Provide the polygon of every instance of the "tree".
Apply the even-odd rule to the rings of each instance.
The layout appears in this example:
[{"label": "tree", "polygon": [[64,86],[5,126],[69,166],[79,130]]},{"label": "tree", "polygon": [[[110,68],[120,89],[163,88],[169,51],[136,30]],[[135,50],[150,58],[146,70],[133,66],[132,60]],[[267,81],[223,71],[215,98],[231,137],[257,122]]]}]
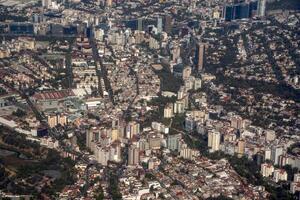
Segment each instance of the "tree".
[{"label": "tree", "polygon": [[17,110],[12,113],[14,115],[21,118],[22,116],[23,118],[26,114],[26,112],[18,108]]},{"label": "tree", "polygon": [[98,200],[103,200],[104,198],[104,194],[102,186],[100,184],[99,189],[98,193],[95,195],[95,199]]},{"label": "tree", "polygon": [[117,175],[111,172],[110,175],[109,184],[109,188],[108,190],[110,194],[112,199],[115,200],[121,200],[122,198],[122,196],[119,190],[118,183],[118,179]]}]

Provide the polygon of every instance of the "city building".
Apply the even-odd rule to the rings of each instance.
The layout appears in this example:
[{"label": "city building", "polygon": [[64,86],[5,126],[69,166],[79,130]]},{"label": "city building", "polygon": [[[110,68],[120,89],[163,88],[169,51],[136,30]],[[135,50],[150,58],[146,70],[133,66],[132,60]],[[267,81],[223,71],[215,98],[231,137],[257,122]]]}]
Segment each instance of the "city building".
[{"label": "city building", "polygon": [[157,20],[157,32],[160,33],[162,32],[163,28],[163,21],[162,17],[158,17]]},{"label": "city building", "polygon": [[242,117],[238,116],[235,116],[231,118],[231,127],[238,129],[241,129],[245,126],[243,126],[243,121]]},{"label": "city building", "polygon": [[268,177],[272,176],[273,172],[274,172],[274,168],[272,164],[267,163],[263,163],[262,165],[261,163],[261,173],[263,177]]},{"label": "city building", "polygon": [[164,30],[166,33],[170,33],[172,30],[172,17],[170,15],[166,15],[164,18],[164,24],[163,22],[164,26]]},{"label": "city building", "polygon": [[208,147],[209,147],[211,152],[214,152],[220,150],[220,140],[221,136],[219,132],[213,131],[209,131],[208,134]]},{"label": "city building", "polygon": [[113,2],[112,0],[106,0],[106,5],[107,7],[111,7]]},{"label": "city building", "polygon": [[50,128],[52,128],[60,124],[62,126],[68,125],[67,124],[67,116],[63,114],[51,114],[47,116],[47,120]]},{"label": "city building", "polygon": [[134,121],[132,121],[128,123],[126,127],[126,130],[125,134],[126,138],[130,139],[132,138],[136,135],[140,133],[140,124]]},{"label": "city building", "polygon": [[137,30],[139,31],[143,31],[144,30],[143,27],[143,18],[139,18],[137,24],[138,22]]},{"label": "city building", "polygon": [[282,146],[273,146],[271,149],[271,159],[274,163],[274,165],[278,165],[279,163],[279,156],[283,155],[284,153],[284,147]]},{"label": "city building", "polygon": [[293,182],[291,182],[290,186],[290,190],[292,194],[296,194],[295,193],[300,191],[300,174],[298,173],[296,174],[294,174]]},{"label": "city building", "polygon": [[182,148],[180,151],[180,157],[182,157],[182,158],[190,160],[195,159],[193,158],[199,156],[199,151],[193,149],[187,148]]},{"label": "city building", "polygon": [[171,151],[175,151],[179,150],[180,146],[178,145],[180,144],[179,141],[181,139],[181,135],[180,134],[176,134],[174,135],[168,135],[167,138],[167,148],[171,150]]},{"label": "city building", "polygon": [[47,8],[51,7],[52,3],[52,0],[42,0],[42,7],[49,9]]},{"label": "city building", "polygon": [[204,67],[205,51],[205,44],[200,42],[201,43],[198,43],[196,48],[195,55],[195,62],[196,68],[198,72],[202,71]]},{"label": "city building", "polygon": [[259,17],[263,17],[265,16],[266,8],[266,1],[268,0],[258,0],[257,9],[257,14]]},{"label": "city building", "polygon": [[276,134],[274,130],[266,130],[265,132],[265,136],[267,141],[274,141],[276,138]]},{"label": "city building", "polygon": [[128,149],[128,165],[138,165],[140,161],[139,148],[135,145],[130,145]]},{"label": "city building", "polygon": [[240,156],[244,155],[245,151],[245,141],[244,140],[240,140],[238,141],[237,152],[238,156]]},{"label": "city building", "polygon": [[164,118],[172,118],[174,116],[173,111],[173,104],[171,103],[169,103],[165,106],[164,111]]},{"label": "city building", "polygon": [[276,183],[280,181],[287,181],[287,176],[288,176],[286,171],[282,169],[276,169],[275,171],[274,169],[273,178]]},{"label": "city building", "polygon": [[[250,2],[245,2],[234,4],[232,4],[224,6],[223,13],[223,18],[226,20],[224,21],[229,21],[241,19],[245,19],[250,18],[256,16],[258,7],[258,2],[256,1],[248,1]],[[263,3],[261,7],[262,10],[265,9],[265,5],[263,8]]]}]

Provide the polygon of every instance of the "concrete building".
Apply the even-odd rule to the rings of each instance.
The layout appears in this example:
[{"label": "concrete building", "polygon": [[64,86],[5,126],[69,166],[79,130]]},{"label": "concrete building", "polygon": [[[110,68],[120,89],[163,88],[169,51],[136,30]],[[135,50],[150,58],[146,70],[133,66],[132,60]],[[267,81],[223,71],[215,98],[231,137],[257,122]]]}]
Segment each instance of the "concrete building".
[{"label": "concrete building", "polygon": [[97,162],[104,166],[107,166],[108,162],[110,158],[110,149],[107,147],[103,147],[100,145],[96,145],[95,147],[94,154],[96,158]]},{"label": "concrete building", "polygon": [[180,157],[184,158],[185,159],[191,160],[195,157],[199,156],[199,152],[195,150],[188,148],[184,148],[180,150]]},{"label": "concrete building", "polygon": [[162,139],[158,136],[160,135],[154,134],[150,134],[148,140],[150,149],[152,149],[157,150],[161,148],[161,143]]},{"label": "concrete building", "polygon": [[204,66],[205,46],[203,43],[198,43],[197,46],[195,54],[195,62],[197,70],[197,71],[201,72],[199,71],[202,71]]},{"label": "concrete building", "polygon": [[106,0],[106,6],[108,7],[112,7],[112,5],[113,1],[111,0]]},{"label": "concrete building", "polygon": [[166,15],[164,19],[164,30],[166,33],[170,33],[172,30],[172,17],[170,15]]},{"label": "concrete building", "polygon": [[199,78],[195,78],[194,85],[194,90],[196,90],[200,88],[201,88],[202,84],[202,80]]},{"label": "concrete building", "polygon": [[292,194],[294,194],[298,191],[300,191],[300,174],[298,173],[299,174],[294,174],[294,178],[292,183],[290,185],[290,190]]},{"label": "concrete building", "polygon": [[185,102],[183,100],[179,100],[175,102],[174,105],[174,113],[178,113],[179,114],[184,112],[185,108]]},{"label": "concrete building", "polygon": [[185,79],[189,78],[192,72],[192,68],[190,66],[186,66],[183,70],[182,75],[182,77],[185,81]]},{"label": "concrete building", "polygon": [[177,64],[178,62],[179,57],[180,59],[180,46],[177,44],[175,44],[171,50],[171,53],[172,61]]},{"label": "concrete building", "polygon": [[167,138],[167,148],[173,151],[179,150],[180,146],[179,148],[179,140],[181,139],[181,135],[179,134],[175,134],[177,135],[168,135]]},{"label": "concrete building", "polygon": [[273,179],[276,183],[280,181],[287,181],[287,172],[285,170],[281,169],[276,169],[275,171],[274,169],[273,178]]},{"label": "concrete building", "polygon": [[265,133],[266,141],[272,141],[276,139],[276,135],[274,130],[266,130]]},{"label": "concrete building", "polygon": [[131,145],[128,150],[128,165],[138,165],[140,160],[139,149],[136,145]]},{"label": "concrete building", "polygon": [[169,103],[165,106],[164,111],[164,118],[172,118],[174,116],[173,111],[173,104],[171,103]]},{"label": "concrete building", "polygon": [[273,146],[271,149],[271,159],[274,163],[274,165],[278,165],[279,163],[279,156],[283,155],[284,154],[284,150],[283,146]]},{"label": "concrete building", "polygon": [[214,152],[220,150],[220,138],[221,136],[219,132],[213,131],[209,131],[208,134],[208,147],[209,147],[211,152]]},{"label": "concrete building", "polygon": [[135,135],[139,134],[140,132],[140,124],[134,121],[132,121],[128,123],[126,127],[126,138],[130,139]]},{"label": "concrete building", "polygon": [[258,2],[257,15],[260,17],[264,17],[265,16],[266,8],[266,0],[258,0]]},{"label": "concrete building", "polygon": [[261,165],[261,173],[263,177],[269,177],[273,174],[274,170],[274,168],[272,164],[264,163],[262,164]]},{"label": "concrete building", "polygon": [[271,160],[271,149],[267,148],[266,147],[264,156],[265,160]]},{"label": "concrete building", "polygon": [[136,28],[140,31],[143,31],[143,18],[139,18],[138,21],[138,28]]},{"label": "concrete building", "polygon": [[161,17],[158,17],[157,20],[157,29],[158,33],[161,33],[163,28],[163,21]]},{"label": "concrete building", "polygon": [[239,140],[238,143],[237,148],[237,152],[238,156],[242,156],[245,152],[245,141],[243,140]]},{"label": "concrete building", "polygon": [[50,6],[51,8],[52,2],[51,0],[42,0],[42,6],[43,8],[47,8],[47,10]]},{"label": "concrete building", "polygon": [[51,114],[53,115],[48,115],[47,117],[47,121],[50,127],[51,128],[52,128],[60,124],[62,126],[68,125],[67,124],[67,116],[63,114]]},{"label": "concrete building", "polygon": [[238,129],[244,128],[243,127],[243,119],[239,116],[235,116],[231,118],[231,127]]}]

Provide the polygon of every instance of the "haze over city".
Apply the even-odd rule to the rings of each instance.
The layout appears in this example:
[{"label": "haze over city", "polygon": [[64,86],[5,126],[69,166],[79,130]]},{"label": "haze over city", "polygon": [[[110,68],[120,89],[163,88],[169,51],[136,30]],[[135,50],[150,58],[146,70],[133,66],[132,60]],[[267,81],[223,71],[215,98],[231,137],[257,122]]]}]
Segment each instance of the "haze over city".
[{"label": "haze over city", "polygon": [[42,200],[164,200],[300,200],[300,6],[300,0],[93,0],[0,0],[0,199],[27,200],[35,199]]}]

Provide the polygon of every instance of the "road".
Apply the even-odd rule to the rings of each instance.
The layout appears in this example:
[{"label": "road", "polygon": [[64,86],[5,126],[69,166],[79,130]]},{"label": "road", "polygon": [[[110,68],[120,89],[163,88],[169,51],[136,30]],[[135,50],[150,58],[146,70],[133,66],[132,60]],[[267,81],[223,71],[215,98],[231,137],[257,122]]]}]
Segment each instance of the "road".
[{"label": "road", "polygon": [[130,113],[130,109],[131,109],[134,102],[139,94],[139,78],[137,72],[135,72],[132,68],[130,69],[131,71],[134,75],[136,79],[136,94],[135,96],[129,104],[127,108],[123,113],[123,118],[126,118]]},{"label": "road", "polygon": [[5,86],[9,88],[13,91],[17,93],[24,99],[25,99],[28,105],[31,109],[33,113],[34,113],[36,117],[40,122],[44,124],[46,121],[46,120],[45,116],[42,115],[34,105],[28,96],[22,91],[15,88],[9,84],[5,82],[2,80],[0,80],[0,83],[4,84]]},{"label": "road", "polygon": [[[97,71],[99,72],[99,80],[98,82],[102,82],[101,81],[100,79],[103,78],[104,82],[105,88],[109,95],[109,98],[113,105],[115,105],[114,97],[113,96],[113,91],[110,82],[108,78],[108,73],[106,67],[103,63],[103,59],[99,56],[97,45],[97,43],[94,37],[90,37],[89,40],[90,44],[92,48],[93,56],[94,59],[97,67]],[[103,92],[101,88],[103,87],[99,88],[98,89],[102,91],[102,95],[100,96],[103,96]],[[100,66],[100,71],[98,68],[98,63]]]}]

